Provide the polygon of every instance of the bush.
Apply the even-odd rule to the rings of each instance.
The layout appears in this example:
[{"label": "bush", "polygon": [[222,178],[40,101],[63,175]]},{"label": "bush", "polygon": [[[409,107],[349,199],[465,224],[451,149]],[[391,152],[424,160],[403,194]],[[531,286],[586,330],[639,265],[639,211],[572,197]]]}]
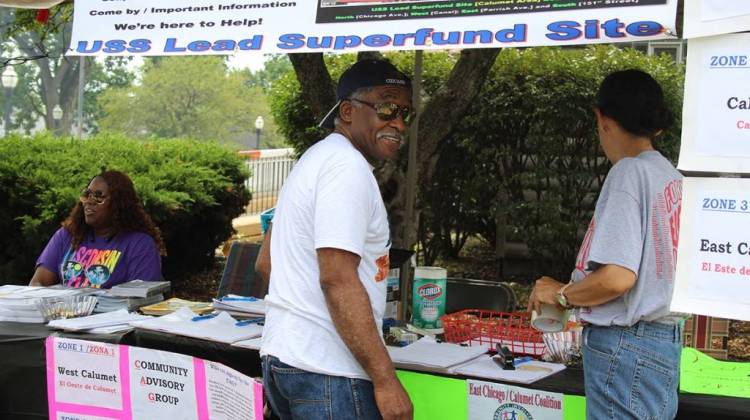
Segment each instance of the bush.
[{"label": "bush", "polygon": [[[455,125],[453,134],[441,147],[437,161],[438,168],[430,182],[420,182],[419,206],[421,210],[418,236],[423,258],[428,265],[438,257],[456,257],[470,235],[480,236],[492,247],[504,240],[527,244],[540,272],[567,277],[591,216],[599,190],[610,166],[600,149],[592,109],[599,84],[606,75],[617,70],[637,67],[651,73],[662,85],[667,101],[677,120],[673,129],[665,133],[655,144],[669,159],[675,160],[679,147],[684,66],[676,65],[669,56],[650,57],[638,51],[610,46],[593,46],[579,49],[557,48],[504,49],[499,55],[478,96],[464,118]],[[272,110],[281,130],[300,154],[323,135],[304,101],[295,74],[290,70],[272,89]],[[457,58],[452,53],[432,52],[424,55],[423,104],[444,84]],[[354,55],[325,56],[327,66],[334,81],[354,59]],[[408,74],[413,74],[413,52],[386,53],[387,58]]]},{"label": "bush", "polygon": [[[494,246],[498,238],[497,219],[499,215],[508,222],[504,230],[506,240],[526,243],[534,260],[548,264],[537,264],[538,268],[548,274],[567,276],[593,211],[597,196],[610,165],[600,150],[593,110],[598,85],[606,75],[616,70],[639,68],[652,74],[662,85],[667,101],[677,120],[673,128],[656,141],[655,146],[674,162],[679,148],[684,67],[673,63],[668,56],[650,57],[635,50],[597,46],[583,49],[536,48],[524,50],[506,49],[501,52],[479,96],[451,140],[458,147],[442,151],[468,162],[465,166],[445,165],[454,171],[436,175],[436,182],[443,186],[442,194],[433,196],[425,205],[431,209],[424,222],[433,227],[440,222],[429,217],[434,214],[441,218],[451,202],[443,199],[461,191],[461,206],[452,206],[459,212],[451,218],[464,221],[461,232],[477,233]],[[449,177],[463,177],[465,182],[451,181]]]},{"label": "bush", "polygon": [[[294,70],[289,69],[286,73],[273,83],[269,99],[274,119],[278,125],[278,130],[282,133],[298,154],[302,154],[306,149],[326,135],[328,130],[318,128],[318,124],[304,98]],[[456,54],[441,52],[431,52],[425,55],[423,70],[422,88],[426,99],[444,84],[456,60]],[[357,60],[356,54],[329,54],[324,57],[326,66],[335,85],[341,74]],[[414,52],[389,52],[383,56],[401,70],[410,75],[414,73]]]},{"label": "bush", "polygon": [[251,196],[243,184],[248,175],[239,157],[228,149],[213,143],[184,140],[154,140],[142,142],[115,135],[101,135],[85,141],[55,138],[46,134],[28,138],[10,136],[0,141],[0,279],[0,283],[26,284],[33,274],[35,260],[51,236],[76,202],[80,190],[102,169],[116,169],[127,173],[133,181],[147,211],[161,230],[169,255],[163,259],[163,273],[168,280],[178,283],[184,274],[203,269],[212,264],[215,248],[232,234],[232,220],[243,212]]}]

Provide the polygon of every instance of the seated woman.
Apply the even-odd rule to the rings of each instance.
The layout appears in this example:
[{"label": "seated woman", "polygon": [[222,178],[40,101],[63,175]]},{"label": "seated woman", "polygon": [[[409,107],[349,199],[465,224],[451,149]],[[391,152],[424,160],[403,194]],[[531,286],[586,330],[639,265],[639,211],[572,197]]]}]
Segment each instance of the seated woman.
[{"label": "seated woman", "polygon": [[49,286],[60,282],[71,287],[84,287],[107,288],[132,280],[156,281],[161,280],[161,263],[160,256],[165,254],[163,242],[159,230],[145,212],[129,177],[122,172],[111,170],[97,175],[81,193],[79,201],[73,208],[70,214],[50,240],[36,262],[36,270],[30,282],[30,286]]}]

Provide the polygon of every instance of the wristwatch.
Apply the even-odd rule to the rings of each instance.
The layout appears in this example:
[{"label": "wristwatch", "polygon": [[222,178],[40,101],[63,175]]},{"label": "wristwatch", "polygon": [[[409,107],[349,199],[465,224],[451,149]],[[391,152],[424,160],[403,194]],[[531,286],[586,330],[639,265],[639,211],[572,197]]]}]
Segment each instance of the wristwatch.
[{"label": "wristwatch", "polygon": [[566,309],[570,309],[574,306],[570,305],[564,293],[565,291],[572,283],[568,283],[559,289],[556,295],[556,298],[559,305]]}]

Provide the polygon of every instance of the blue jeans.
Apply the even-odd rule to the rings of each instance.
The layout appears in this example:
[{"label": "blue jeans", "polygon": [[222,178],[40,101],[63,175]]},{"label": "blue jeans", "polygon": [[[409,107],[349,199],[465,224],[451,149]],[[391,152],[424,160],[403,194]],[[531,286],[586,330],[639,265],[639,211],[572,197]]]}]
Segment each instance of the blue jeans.
[{"label": "blue jeans", "polygon": [[586,399],[586,417],[591,420],[608,419],[618,420],[631,419],[673,419],[677,414],[679,373],[681,352],[681,327],[677,325],[670,325],[641,321],[631,327],[617,327],[585,326],[583,333],[583,357]]},{"label": "blue jeans", "polygon": [[373,384],[366,380],[332,376],[305,371],[283,363],[278,358],[271,356],[262,356],[262,363],[265,394],[274,412],[283,420],[295,419],[300,420],[382,420],[375,401]]}]

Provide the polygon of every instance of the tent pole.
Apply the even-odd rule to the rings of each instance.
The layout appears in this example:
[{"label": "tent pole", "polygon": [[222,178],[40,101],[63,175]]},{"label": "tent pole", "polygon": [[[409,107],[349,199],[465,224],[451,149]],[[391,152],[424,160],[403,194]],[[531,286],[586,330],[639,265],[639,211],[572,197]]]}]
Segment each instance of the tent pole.
[{"label": "tent pole", "polygon": [[[416,241],[416,228],[415,207],[417,191],[417,179],[418,175],[417,160],[419,115],[421,111],[421,96],[423,61],[423,51],[418,49],[415,53],[414,71],[412,89],[412,105],[416,113],[416,117],[412,123],[409,130],[408,159],[406,188],[405,219],[403,237],[403,244],[405,248],[412,250]],[[401,295],[400,319],[405,321],[410,287],[411,272],[404,273],[403,268],[411,265],[404,264],[400,277],[401,283],[400,287]]]}]

